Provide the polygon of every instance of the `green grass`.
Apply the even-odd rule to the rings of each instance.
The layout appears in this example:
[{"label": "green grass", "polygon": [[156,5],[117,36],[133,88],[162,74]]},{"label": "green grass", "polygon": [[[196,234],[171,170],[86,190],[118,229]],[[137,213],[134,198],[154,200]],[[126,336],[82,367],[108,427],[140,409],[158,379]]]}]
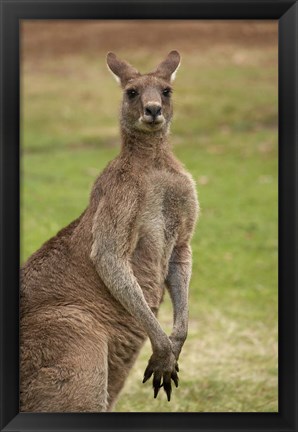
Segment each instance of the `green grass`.
[{"label": "green grass", "polygon": [[[202,211],[192,243],[193,253],[193,271],[190,290],[190,322],[189,335],[180,359],[180,388],[174,390],[170,404],[162,392],[155,401],[150,384],[141,384],[143,373],[150,355],[150,346],[147,342],[130,375],[116,407],[116,411],[224,412],[277,411],[277,214],[277,50],[243,47],[244,60],[240,64],[222,50],[205,51],[198,56],[185,52],[175,87],[175,113],[171,137],[175,154],[184,162],[196,181]],[[37,69],[32,61],[24,62],[22,78],[22,125],[21,258],[22,262],[45,241],[82,212],[88,203],[89,192],[96,176],[119,151],[118,106],[121,97],[119,88],[107,72],[103,56],[97,61],[90,57],[68,56],[53,62],[45,57]],[[144,70],[152,68],[160,59],[159,55],[140,50],[136,53],[126,52],[126,57]],[[172,321],[171,303],[167,296],[158,316],[163,326],[169,333]]]}]

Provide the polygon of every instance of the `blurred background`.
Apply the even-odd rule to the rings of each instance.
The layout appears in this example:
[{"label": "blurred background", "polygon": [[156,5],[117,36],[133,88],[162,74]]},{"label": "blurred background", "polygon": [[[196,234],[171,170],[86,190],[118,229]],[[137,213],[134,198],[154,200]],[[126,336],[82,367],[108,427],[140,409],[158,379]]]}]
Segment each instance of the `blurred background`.
[{"label": "blurred background", "polygon": [[[144,73],[153,70],[171,49],[176,49],[181,53],[182,61],[174,86],[174,116],[171,135],[174,153],[182,160],[195,179],[202,211],[192,243],[193,253],[193,272],[190,289],[190,316],[189,335],[180,358],[180,387],[174,390],[170,404],[162,391],[155,401],[150,383],[142,384],[143,373],[150,355],[150,344],[146,343],[130,375],[116,407],[116,411],[221,412],[270,412],[278,410],[277,365],[277,289],[278,231],[277,178],[278,170],[277,147],[277,21],[47,21],[21,21],[21,258],[22,262],[61,228],[80,215],[87,205],[91,187],[97,175],[120,150],[118,116],[121,91],[107,69],[105,59],[107,51],[114,51]],[[167,294],[159,314],[161,325],[169,334],[172,322],[172,308]]]}]

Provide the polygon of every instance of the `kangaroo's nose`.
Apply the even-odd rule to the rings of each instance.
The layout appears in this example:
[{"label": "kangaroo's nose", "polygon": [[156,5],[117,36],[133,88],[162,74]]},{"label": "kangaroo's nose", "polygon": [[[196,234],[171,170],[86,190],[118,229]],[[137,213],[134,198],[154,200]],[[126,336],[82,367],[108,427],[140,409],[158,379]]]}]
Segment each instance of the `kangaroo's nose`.
[{"label": "kangaroo's nose", "polygon": [[153,117],[154,119],[161,114],[161,109],[162,109],[160,105],[158,104],[149,104],[145,106],[145,115],[149,115]]}]

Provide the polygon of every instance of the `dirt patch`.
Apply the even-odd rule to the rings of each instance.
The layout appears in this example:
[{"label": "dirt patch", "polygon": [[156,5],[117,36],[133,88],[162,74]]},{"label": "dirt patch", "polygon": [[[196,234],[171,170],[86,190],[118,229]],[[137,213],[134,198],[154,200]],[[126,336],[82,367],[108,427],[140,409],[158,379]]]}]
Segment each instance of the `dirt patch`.
[{"label": "dirt patch", "polygon": [[185,51],[196,49],[207,49],[211,46],[217,45],[232,44],[238,46],[277,47],[277,39],[278,33],[276,21],[232,21],[168,20],[157,21],[151,20],[119,20],[89,21],[36,20],[32,21],[23,21],[21,27],[22,57],[27,60],[48,56],[55,58],[60,56],[73,55],[96,55],[100,52],[106,52],[110,50],[125,51],[146,49],[151,48],[155,53],[169,49],[179,49]]}]

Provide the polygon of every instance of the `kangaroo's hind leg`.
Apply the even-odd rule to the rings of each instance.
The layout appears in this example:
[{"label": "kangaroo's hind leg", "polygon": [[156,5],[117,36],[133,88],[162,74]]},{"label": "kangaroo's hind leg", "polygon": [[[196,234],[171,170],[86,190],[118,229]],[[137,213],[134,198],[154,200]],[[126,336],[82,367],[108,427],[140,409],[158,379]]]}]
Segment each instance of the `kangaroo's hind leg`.
[{"label": "kangaroo's hind leg", "polygon": [[96,332],[96,324],[82,315],[82,322],[79,318],[80,311],[77,315],[69,314],[63,310],[61,315],[55,311],[51,314],[48,310],[42,314],[35,315],[33,319],[29,317],[22,320],[21,327],[21,365],[20,396],[22,412],[98,412],[107,410],[108,400],[107,388],[108,384],[108,352],[105,334]]}]

